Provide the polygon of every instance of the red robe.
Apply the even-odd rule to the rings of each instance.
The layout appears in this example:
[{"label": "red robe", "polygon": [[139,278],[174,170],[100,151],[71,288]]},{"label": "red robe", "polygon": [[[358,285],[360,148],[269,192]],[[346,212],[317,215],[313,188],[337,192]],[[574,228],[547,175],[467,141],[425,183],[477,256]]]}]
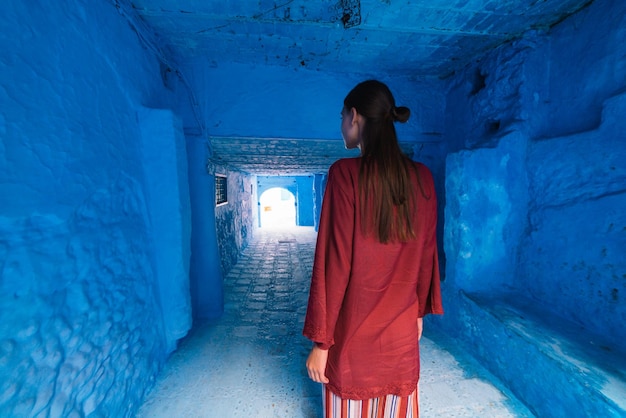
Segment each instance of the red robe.
[{"label": "red robe", "polygon": [[419,349],[416,320],[429,313],[442,314],[436,233],[437,207],[433,178],[428,168],[421,163],[414,163],[419,174],[423,192],[420,188],[415,171],[411,170],[417,210],[412,220],[416,238],[408,242],[380,244],[373,236],[363,236],[358,195],[358,181],[360,158],[340,159],[331,166],[322,206],[309,299],[303,334],[329,352],[326,373],[331,391],[345,399],[368,399],[389,394],[407,396],[416,389],[419,376]]}]

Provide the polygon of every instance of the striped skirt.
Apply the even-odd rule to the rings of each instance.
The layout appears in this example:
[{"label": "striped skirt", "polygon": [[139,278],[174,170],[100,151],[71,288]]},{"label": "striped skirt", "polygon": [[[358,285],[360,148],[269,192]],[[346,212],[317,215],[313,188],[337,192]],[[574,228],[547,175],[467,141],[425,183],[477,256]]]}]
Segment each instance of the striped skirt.
[{"label": "striped skirt", "polygon": [[409,395],[404,397],[393,395],[388,395],[365,400],[357,400],[343,399],[336,395],[328,389],[326,385],[323,385],[323,404],[324,418],[419,418],[418,401],[418,389]]}]

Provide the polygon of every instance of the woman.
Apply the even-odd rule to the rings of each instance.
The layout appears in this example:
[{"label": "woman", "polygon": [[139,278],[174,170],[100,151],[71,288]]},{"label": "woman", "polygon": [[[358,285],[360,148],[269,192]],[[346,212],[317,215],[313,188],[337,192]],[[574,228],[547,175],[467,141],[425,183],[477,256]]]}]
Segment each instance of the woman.
[{"label": "woman", "polygon": [[361,157],[339,160],[331,166],[323,202],[307,311],[303,334],[315,343],[306,363],[310,379],[324,384],[324,416],[328,418],[369,417],[418,417],[417,388],[419,373],[419,340],[422,333],[422,317],[429,313],[442,314],[436,237],[437,207],[432,175],[424,165],[413,162],[401,153],[393,122],[406,122],[411,114],[407,107],[396,107],[394,99],[386,84],[371,80],[360,83],[345,97],[341,129],[346,148],[360,148]]}]

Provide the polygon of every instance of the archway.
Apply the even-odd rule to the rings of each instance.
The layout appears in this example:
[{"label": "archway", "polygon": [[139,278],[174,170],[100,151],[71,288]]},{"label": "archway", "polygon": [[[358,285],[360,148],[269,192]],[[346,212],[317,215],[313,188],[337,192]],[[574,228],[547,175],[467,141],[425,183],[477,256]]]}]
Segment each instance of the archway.
[{"label": "archway", "polygon": [[283,188],[275,187],[264,191],[259,199],[260,205],[260,225],[262,228],[269,227],[288,227],[296,225],[296,203],[295,196],[288,190]]}]

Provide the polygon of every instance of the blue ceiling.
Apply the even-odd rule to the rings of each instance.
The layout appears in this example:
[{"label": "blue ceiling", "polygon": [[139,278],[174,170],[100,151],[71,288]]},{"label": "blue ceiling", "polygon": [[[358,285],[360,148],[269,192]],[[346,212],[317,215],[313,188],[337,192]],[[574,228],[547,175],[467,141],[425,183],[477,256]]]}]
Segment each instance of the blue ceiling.
[{"label": "blue ceiling", "polygon": [[223,61],[302,67],[323,71],[352,71],[366,68],[368,73],[389,72],[404,74],[446,77],[485,51],[520,36],[529,30],[546,29],[588,4],[589,0],[286,0],[129,0],[133,9],[157,35],[160,42],[177,56],[182,58],[204,56]]}]

